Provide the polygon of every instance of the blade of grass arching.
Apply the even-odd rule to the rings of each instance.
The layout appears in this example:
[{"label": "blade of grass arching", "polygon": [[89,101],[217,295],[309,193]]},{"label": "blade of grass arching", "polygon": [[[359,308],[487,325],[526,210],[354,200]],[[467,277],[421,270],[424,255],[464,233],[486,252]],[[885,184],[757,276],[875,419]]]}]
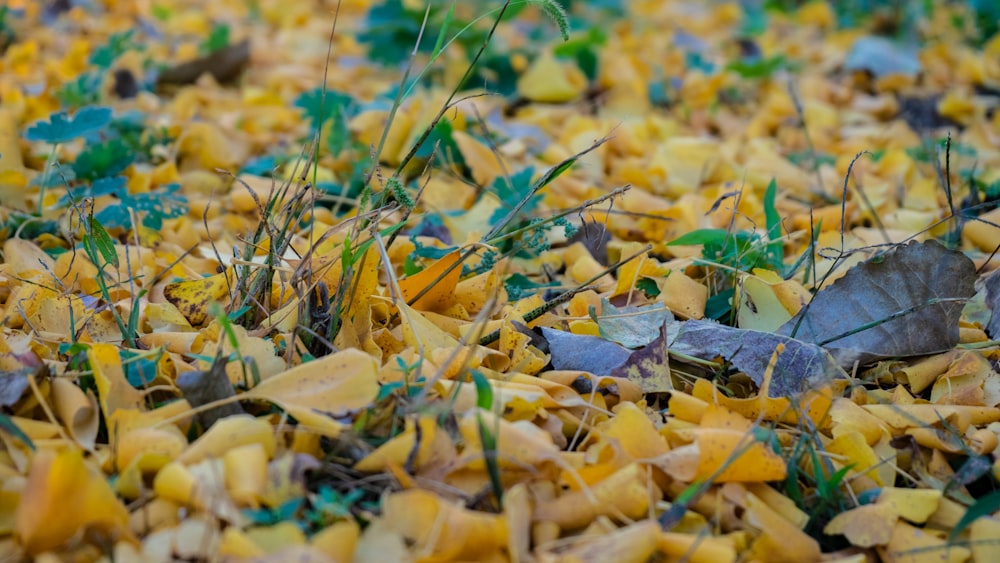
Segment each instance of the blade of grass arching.
[{"label": "blade of grass arching", "polygon": [[[395,175],[400,175],[405,168],[415,156],[445,113],[450,107],[454,99],[464,84],[471,76],[478,63],[492,39],[506,11],[511,4],[511,0],[505,0],[504,4],[499,8],[499,12],[482,44],[469,64],[460,80],[459,80],[438,112],[411,147],[396,169]],[[374,169],[368,176],[366,183],[370,182]],[[387,125],[383,137],[387,134],[389,125]],[[402,94],[402,87],[400,93]]]},{"label": "blade of grass arching", "polygon": [[[412,72],[419,47],[426,29],[432,3],[428,1],[423,20],[419,29],[417,38],[403,74],[398,91],[392,105],[384,128],[372,160],[372,169],[367,176],[365,181],[365,185],[369,184],[375,172],[397,112],[401,106],[404,96],[410,73]],[[397,176],[402,170],[402,165],[397,171]]]},{"label": "blade of grass arching", "polygon": [[457,0],[453,0],[446,14],[431,54],[431,60],[428,65],[432,64],[440,54],[443,49],[446,34],[454,18]]},{"label": "blade of grass arching", "polygon": [[967,509],[965,513],[952,529],[948,537],[948,542],[951,543],[970,525],[976,520],[982,517],[991,515],[1000,509],[1000,491],[994,491],[979,498]]},{"label": "blade of grass arching", "polygon": [[23,431],[4,413],[0,412],[0,430],[4,431],[24,443],[24,444],[33,451],[37,449],[28,435]]},{"label": "blade of grass arching", "polygon": [[[540,306],[527,312],[523,316],[523,322],[528,323],[540,317],[557,306],[567,302],[575,295],[589,288],[589,285],[623,265],[647,253],[652,249],[652,245],[647,244],[643,249],[609,266],[588,280],[577,286],[564,292]],[[482,337],[478,344],[486,346],[500,339],[500,331],[497,330]]]},{"label": "blade of grass arching", "polygon": [[[326,117],[325,108],[328,80],[328,76],[334,39],[338,21],[341,4],[341,0],[338,0],[335,8],[333,21],[328,42],[328,48],[325,61],[323,76],[323,82],[320,93],[319,120],[317,127],[316,138],[314,142],[314,152],[313,156],[314,162],[318,163],[320,158],[320,153],[322,133]],[[318,166],[313,166],[312,173],[312,183],[314,186],[318,185]]]},{"label": "blade of grass arching", "polygon": [[477,422],[479,434],[483,449],[484,460],[489,477],[493,493],[497,500],[498,511],[503,511],[503,489],[498,462],[498,446],[497,435],[489,430],[483,420],[481,414],[477,412]]}]

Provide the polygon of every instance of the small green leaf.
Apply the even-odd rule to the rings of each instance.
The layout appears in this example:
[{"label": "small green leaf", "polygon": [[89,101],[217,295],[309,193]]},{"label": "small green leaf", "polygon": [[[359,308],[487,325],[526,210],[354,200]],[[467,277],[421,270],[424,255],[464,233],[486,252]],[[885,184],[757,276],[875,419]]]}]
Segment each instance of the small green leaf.
[{"label": "small green leaf", "polygon": [[687,233],[667,243],[667,246],[675,246],[704,245],[712,243],[722,243],[727,237],[731,236],[729,232],[723,229],[699,229]]},{"label": "small green leaf", "polygon": [[99,106],[90,106],[79,110],[71,119],[66,112],[58,112],[49,116],[49,120],[37,122],[26,131],[25,138],[29,141],[55,144],[64,143],[102,129],[110,123],[112,115],[111,108]]},{"label": "small green leaf", "polygon": [[103,142],[88,144],[71,165],[78,181],[90,181],[105,177],[116,176],[125,170],[135,159],[135,153],[131,151],[122,139],[114,138]]},{"label": "small green leaf", "polygon": [[95,49],[89,58],[89,63],[104,70],[109,70],[117,59],[129,50],[135,48],[136,44],[131,40],[135,30],[128,30],[110,36],[106,44]]},{"label": "small green leaf", "polygon": [[118,268],[119,264],[118,255],[113,240],[105,229],[95,217],[91,215],[90,220],[90,240],[100,255],[106,263],[111,264]]},{"label": "small green leaf", "polygon": [[230,44],[230,27],[225,24],[216,24],[213,28],[210,34],[200,46],[201,53],[210,54],[220,50],[226,47]]},{"label": "small green leaf", "polygon": [[493,405],[493,390],[488,378],[478,370],[470,370],[477,394],[477,407],[487,410],[491,409]]},{"label": "small green leaf", "polygon": [[641,277],[636,281],[635,288],[645,293],[647,297],[654,298],[658,296],[661,292],[655,280],[648,277]]}]

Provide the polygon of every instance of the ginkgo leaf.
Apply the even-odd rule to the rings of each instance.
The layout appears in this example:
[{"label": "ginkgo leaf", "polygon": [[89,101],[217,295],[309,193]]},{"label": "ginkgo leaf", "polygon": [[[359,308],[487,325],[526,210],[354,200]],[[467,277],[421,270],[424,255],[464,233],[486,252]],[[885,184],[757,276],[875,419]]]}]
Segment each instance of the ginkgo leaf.
[{"label": "ginkgo leaf", "polygon": [[176,307],[193,326],[198,326],[204,324],[208,317],[209,305],[221,300],[228,295],[231,288],[227,273],[223,272],[203,279],[171,283],[164,288],[163,293],[167,300]]},{"label": "ginkgo leaf", "polygon": [[123,538],[132,536],[128,527],[129,515],[124,505],[118,500],[102,475],[85,465],[81,451],[64,450],[57,453],[52,451],[40,452],[34,458],[16,515],[16,535],[21,546],[30,554],[37,554],[58,548],[88,526],[99,526]]},{"label": "ginkgo leaf", "polygon": [[337,419],[370,404],[378,394],[379,388],[377,377],[378,366],[374,359],[366,353],[356,349],[348,349],[301,365],[269,378],[242,396],[272,402],[306,424],[315,424],[322,420],[325,427],[335,428],[340,425]]}]

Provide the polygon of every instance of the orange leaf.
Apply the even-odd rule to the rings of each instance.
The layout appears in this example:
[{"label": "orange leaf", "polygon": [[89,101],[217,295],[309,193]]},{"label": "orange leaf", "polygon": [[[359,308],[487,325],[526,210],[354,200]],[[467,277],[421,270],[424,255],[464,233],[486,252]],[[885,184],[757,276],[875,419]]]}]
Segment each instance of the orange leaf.
[{"label": "orange leaf", "polygon": [[425,293],[411,305],[415,309],[420,310],[443,311],[455,301],[455,290],[461,276],[461,267],[458,262],[461,255],[460,251],[453,251],[438,260],[433,264],[416,274],[399,281],[399,286],[404,298],[408,304],[418,295],[426,289]]}]

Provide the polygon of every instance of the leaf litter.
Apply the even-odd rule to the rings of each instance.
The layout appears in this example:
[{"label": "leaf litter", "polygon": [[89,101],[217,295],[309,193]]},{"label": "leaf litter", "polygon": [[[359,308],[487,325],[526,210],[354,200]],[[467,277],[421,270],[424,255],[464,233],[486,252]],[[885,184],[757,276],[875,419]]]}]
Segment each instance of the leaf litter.
[{"label": "leaf litter", "polygon": [[886,1],[864,11],[845,3],[555,2],[412,2],[400,0],[39,3],[13,0],[0,9],[0,295],[4,335],[0,342],[0,550],[25,559],[406,561],[889,560],[996,561],[1000,526],[996,456],[1000,426],[995,255],[1000,243],[999,15],[985,2],[926,3],[899,11]]}]

